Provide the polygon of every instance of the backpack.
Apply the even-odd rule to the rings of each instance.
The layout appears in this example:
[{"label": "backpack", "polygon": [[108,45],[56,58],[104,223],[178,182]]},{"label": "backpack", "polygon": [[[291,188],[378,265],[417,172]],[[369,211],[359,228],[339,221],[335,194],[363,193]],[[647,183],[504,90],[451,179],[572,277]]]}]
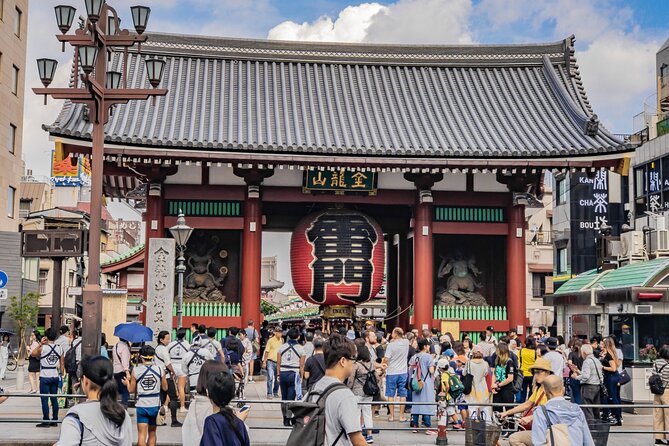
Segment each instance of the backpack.
[{"label": "backpack", "polygon": [[[309,392],[303,401],[296,402],[287,404],[289,411],[293,413],[296,422],[292,429],[289,437],[285,446],[325,446],[326,417],[325,412],[326,401],[328,396],[334,391],[341,389],[348,388],[342,383],[334,383],[320,392]],[[343,429],[331,444],[334,446],[345,433]],[[319,396],[314,402],[308,401],[311,396]]]},{"label": "backpack", "polygon": [[77,372],[78,365],[76,357],[76,350],[81,343],[80,339],[79,342],[73,342],[70,348],[67,352],[64,357],[64,367],[66,372],[70,375],[74,376]]},{"label": "backpack", "polygon": [[516,393],[522,390],[522,389],[524,378],[522,371],[519,367],[514,367],[514,378],[512,382],[513,390],[514,393]]},{"label": "backpack", "polygon": [[667,366],[666,362],[658,371],[656,367],[654,369],[654,373],[649,377],[648,382],[651,393],[655,395],[663,395],[665,390],[664,382],[663,382],[661,374],[663,369]]},{"label": "backpack", "polygon": [[412,362],[409,367],[409,376],[408,385],[411,390],[416,393],[420,393],[423,389],[424,385],[424,379],[422,375],[422,369],[420,365],[420,361],[418,357],[415,357],[415,361]]},{"label": "backpack", "polygon": [[546,436],[547,442],[542,446],[568,446],[572,445],[571,438],[570,440],[567,424],[561,423],[555,424],[551,423],[546,407],[542,404],[541,408],[545,416],[548,430]]},{"label": "backpack", "polygon": [[463,393],[464,395],[468,395],[472,392],[473,382],[473,376],[471,373],[471,367],[469,363],[468,361],[468,363],[467,374],[463,374],[461,380],[462,386],[463,384]]},{"label": "backpack", "polygon": [[449,372],[448,384],[449,382],[449,392],[448,392],[452,399],[456,399],[463,394],[465,388],[458,376],[455,373],[451,374]]},{"label": "backpack", "polygon": [[367,396],[374,396],[378,394],[380,390],[375,372],[373,368],[370,369],[363,365],[367,371],[365,375],[365,380],[363,384],[363,393]]}]

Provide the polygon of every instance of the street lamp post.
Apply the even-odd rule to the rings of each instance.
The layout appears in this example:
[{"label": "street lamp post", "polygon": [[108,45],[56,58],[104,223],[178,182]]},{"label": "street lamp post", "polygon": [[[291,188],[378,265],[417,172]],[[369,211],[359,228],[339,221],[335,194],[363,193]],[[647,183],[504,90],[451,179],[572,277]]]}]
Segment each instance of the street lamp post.
[{"label": "street lamp post", "polygon": [[185,261],[185,254],[187,242],[194,229],[186,225],[185,217],[182,211],[180,210],[177,220],[177,224],[169,228],[170,232],[175,240],[178,251],[178,254],[176,270],[178,277],[178,291],[177,314],[177,328],[182,327],[183,305],[183,284],[184,274],[186,270]]},{"label": "street lamp post", "polygon": [[[167,90],[155,88],[160,82],[163,70],[158,70],[152,62],[150,82],[154,89],[127,88],[127,49],[148,39],[144,34],[151,8],[140,6],[131,8],[136,34],[120,28],[120,20],[116,11],[103,0],[85,0],[87,19],[81,28],[75,30],[74,34],[67,34],[71,27],[75,16],[75,10],[70,6],[60,5],[55,7],[57,25],[62,34],[56,37],[63,44],[68,43],[75,48],[72,86],[68,88],[47,88],[53,79],[56,67],[53,59],[41,59],[37,61],[40,78],[45,88],[34,88],[33,92],[38,95],[50,96],[55,99],[62,99],[87,106],[92,126],[91,169],[91,195],[88,258],[88,278],[83,290],[83,356],[98,355],[100,350],[100,334],[102,330],[102,291],[100,285],[100,241],[103,186],[104,126],[109,121],[110,108],[117,104],[124,104],[131,100],[145,100],[151,97],[167,95]],[[108,56],[112,48],[124,48],[122,83],[116,73],[107,71]],[[114,25],[108,29],[110,22]]]}]

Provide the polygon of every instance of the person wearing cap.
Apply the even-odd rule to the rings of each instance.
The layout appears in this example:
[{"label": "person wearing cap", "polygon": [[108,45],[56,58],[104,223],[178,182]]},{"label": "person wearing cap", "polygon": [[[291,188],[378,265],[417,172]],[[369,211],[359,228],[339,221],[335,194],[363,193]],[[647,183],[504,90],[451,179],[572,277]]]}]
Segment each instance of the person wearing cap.
[{"label": "person wearing cap", "polygon": [[124,378],[124,384],[128,386],[129,393],[136,393],[136,413],[138,436],[137,446],[157,445],[156,433],[157,427],[157,418],[160,406],[160,391],[166,391],[168,387],[165,370],[162,366],[154,364],[155,349],[149,345],[143,345],[140,350],[140,364],[133,368],[130,383]]},{"label": "person wearing cap", "polygon": [[491,408],[488,406],[477,406],[475,404],[488,403],[490,396],[486,379],[487,376],[490,372],[490,368],[487,362],[484,360],[483,351],[478,344],[472,348],[471,357],[462,371],[462,375],[471,375],[473,378],[471,392],[465,396],[465,400],[471,412],[471,417],[474,418],[491,420]]},{"label": "person wearing cap", "polygon": [[277,355],[283,343],[282,339],[283,331],[281,327],[277,326],[274,330],[274,336],[268,340],[263,354],[262,365],[267,371],[267,396],[270,400],[274,397],[279,397],[278,393],[279,389],[279,382],[276,375]]},{"label": "person wearing cap", "polygon": [[544,358],[549,360],[551,364],[553,373],[557,376],[562,376],[565,366],[565,360],[563,355],[559,352],[557,350],[559,343],[558,339],[554,337],[549,337],[544,344],[548,347],[549,351]]},{"label": "person wearing cap", "polygon": [[490,344],[497,345],[497,340],[494,336],[494,327],[492,326],[488,326],[487,328],[486,326],[485,337],[485,341]]},{"label": "person wearing cap", "polygon": [[446,401],[446,409],[447,417],[451,420],[454,429],[462,429],[462,424],[458,418],[455,408],[455,404],[458,402],[464,402],[463,395],[458,395],[455,399],[450,393],[450,377],[457,374],[451,368],[448,359],[443,357],[438,360],[436,364],[438,373],[441,390],[437,397],[437,401]]},{"label": "person wearing cap", "polygon": [[[537,358],[535,362],[530,368],[534,378],[534,389],[527,401],[501,413],[499,417],[504,418],[517,413],[521,413],[522,417],[519,423],[523,426],[528,426],[532,424],[534,410],[539,406],[545,405],[547,401],[547,396],[542,386],[545,379],[549,376],[553,375],[552,367],[550,361],[545,358]],[[526,430],[513,433],[509,438],[509,442],[510,446],[533,446],[531,430]]]}]

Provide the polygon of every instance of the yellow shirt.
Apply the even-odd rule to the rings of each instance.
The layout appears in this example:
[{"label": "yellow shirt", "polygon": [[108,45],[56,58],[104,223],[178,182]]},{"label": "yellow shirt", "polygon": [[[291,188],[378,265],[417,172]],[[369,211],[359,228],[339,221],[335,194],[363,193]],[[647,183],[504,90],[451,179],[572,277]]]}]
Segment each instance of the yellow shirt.
[{"label": "yellow shirt", "polygon": [[532,376],[532,372],[528,369],[535,364],[537,355],[536,350],[527,348],[522,348],[520,351],[520,356],[519,360],[520,364],[520,368],[523,373],[523,377],[528,377]]},{"label": "yellow shirt", "polygon": [[274,335],[268,341],[265,348],[265,359],[270,360],[276,362],[277,360],[277,355],[279,350],[283,343],[282,339],[280,338],[277,339]]},{"label": "yellow shirt", "polygon": [[[535,386],[534,390],[531,395],[530,394],[529,401],[530,401],[537,406],[545,405],[547,401],[547,397],[541,386]],[[539,396],[539,394],[541,394],[541,398],[537,404],[537,399]]]}]

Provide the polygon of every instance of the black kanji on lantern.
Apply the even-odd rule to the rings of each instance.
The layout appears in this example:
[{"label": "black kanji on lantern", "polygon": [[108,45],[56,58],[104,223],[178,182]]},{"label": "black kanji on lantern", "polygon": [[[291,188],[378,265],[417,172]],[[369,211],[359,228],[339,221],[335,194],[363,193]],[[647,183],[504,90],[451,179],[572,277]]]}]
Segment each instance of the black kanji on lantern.
[{"label": "black kanji on lantern", "polygon": [[378,238],[375,228],[365,217],[358,214],[334,213],[324,213],[319,216],[307,231],[308,241],[314,246],[313,255],[315,260],[311,263],[312,275],[312,286],[311,297],[315,302],[324,303],[326,295],[327,284],[337,285],[343,282],[347,285],[359,285],[359,293],[355,295],[340,295],[340,298],[357,303],[361,303],[369,300],[372,286],[373,265],[371,261],[374,247]]}]

